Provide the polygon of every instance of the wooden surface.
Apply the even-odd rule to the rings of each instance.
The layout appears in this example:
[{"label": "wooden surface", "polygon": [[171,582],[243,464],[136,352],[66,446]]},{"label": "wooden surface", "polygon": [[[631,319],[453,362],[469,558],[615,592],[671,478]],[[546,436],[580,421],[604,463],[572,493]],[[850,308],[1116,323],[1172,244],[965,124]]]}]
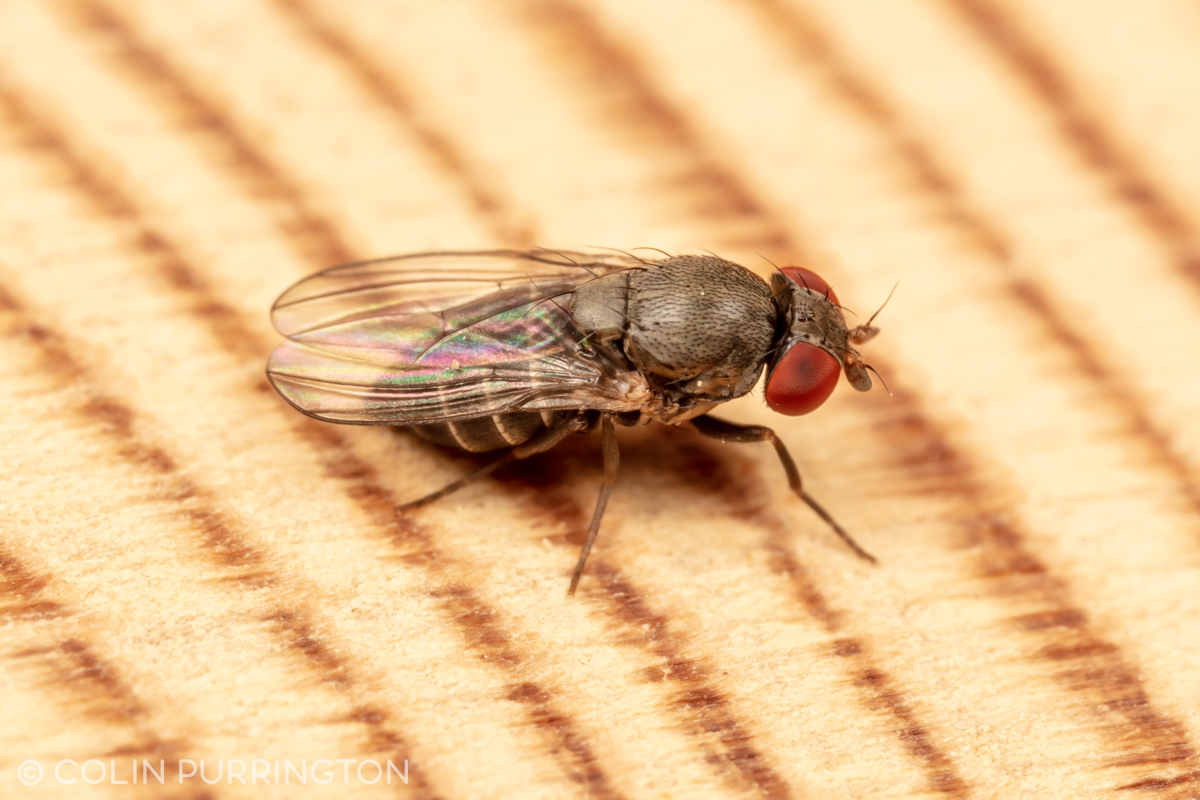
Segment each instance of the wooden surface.
[{"label": "wooden surface", "polygon": [[[817,797],[1200,797],[1200,4],[1191,0],[390,0],[0,0],[0,797],[813,798]],[[726,417],[775,426],[797,456],[809,487],[881,562],[861,564],[789,493],[769,447],[721,447],[668,428],[622,431],[622,475],[579,597],[563,596],[600,477],[598,440],[584,438],[414,515],[393,508],[463,473],[472,463],[385,429],[335,427],[303,419],[266,388],[262,367],[277,338],[266,317],[271,301],[298,277],[343,260],[419,250],[533,245],[711,250],[768,274],[767,260],[813,266],[864,316],[900,285],[865,353],[893,390],[859,397],[845,386],[811,418],[775,417],[757,395],[727,406]],[[333,762],[330,785],[250,783],[252,761]],[[245,761],[247,783],[179,781],[178,760]],[[359,760],[410,762],[410,784],[358,781]],[[63,758],[110,770],[96,786],[53,777]],[[133,759],[168,764],[166,785],[125,785]],[[23,787],[17,772],[30,759],[45,770],[39,785]]]}]

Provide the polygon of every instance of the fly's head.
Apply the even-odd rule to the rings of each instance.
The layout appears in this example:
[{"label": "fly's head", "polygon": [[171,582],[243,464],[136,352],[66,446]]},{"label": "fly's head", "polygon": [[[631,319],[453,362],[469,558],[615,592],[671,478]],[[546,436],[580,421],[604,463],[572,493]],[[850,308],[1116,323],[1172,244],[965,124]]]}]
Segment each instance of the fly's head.
[{"label": "fly's head", "polygon": [[854,347],[874,337],[879,331],[869,323],[852,328],[847,327],[836,295],[826,282],[812,271],[799,267],[786,267],[772,275],[771,290],[780,312],[775,351],[768,365],[765,400],[775,412],[793,416],[810,413],[824,403],[831,394],[843,369],[850,384],[859,391],[868,391],[872,385],[869,368]]}]

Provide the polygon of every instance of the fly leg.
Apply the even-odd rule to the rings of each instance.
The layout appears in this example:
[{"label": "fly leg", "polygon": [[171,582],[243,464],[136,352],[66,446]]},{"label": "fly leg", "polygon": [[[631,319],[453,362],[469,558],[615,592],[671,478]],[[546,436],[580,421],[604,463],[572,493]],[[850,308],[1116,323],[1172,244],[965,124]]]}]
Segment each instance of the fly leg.
[{"label": "fly leg", "polygon": [[603,413],[601,420],[601,433],[604,462],[604,479],[591,523],[569,586],[568,595],[574,595],[599,529],[600,523],[610,494],[617,477],[619,462],[619,450],[612,413]]},{"label": "fly leg", "polygon": [[565,438],[568,434],[585,429],[589,423],[584,416],[574,417],[555,427],[547,430],[538,437],[509,450],[493,461],[473,471],[438,490],[416,500],[395,506],[398,511],[407,511],[423,507],[491,474],[497,470],[514,462],[551,449]]},{"label": "fly leg", "polygon": [[693,429],[706,436],[723,442],[734,443],[752,443],[769,441],[774,447],[787,475],[790,488],[801,499],[860,557],[872,563],[876,563],[876,559],[860,547],[854,540],[818,502],[803,489],[800,474],[793,460],[782,441],[773,430],[763,426],[739,425],[707,415],[703,415],[693,419],[688,423]]}]

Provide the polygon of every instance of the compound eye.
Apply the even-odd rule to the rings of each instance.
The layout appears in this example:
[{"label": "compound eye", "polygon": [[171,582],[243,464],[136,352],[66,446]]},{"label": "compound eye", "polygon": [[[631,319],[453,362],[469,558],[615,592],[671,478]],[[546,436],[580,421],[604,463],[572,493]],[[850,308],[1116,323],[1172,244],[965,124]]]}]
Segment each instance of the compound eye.
[{"label": "compound eye", "polygon": [[795,417],[812,412],[826,401],[836,386],[840,372],[840,365],[836,358],[825,350],[806,342],[797,342],[783,357],[769,376],[766,389],[766,401],[775,412]]},{"label": "compound eye", "polygon": [[805,268],[792,266],[782,268],[782,272],[794,282],[828,298],[836,305],[840,305],[836,295],[826,281],[815,273]]}]

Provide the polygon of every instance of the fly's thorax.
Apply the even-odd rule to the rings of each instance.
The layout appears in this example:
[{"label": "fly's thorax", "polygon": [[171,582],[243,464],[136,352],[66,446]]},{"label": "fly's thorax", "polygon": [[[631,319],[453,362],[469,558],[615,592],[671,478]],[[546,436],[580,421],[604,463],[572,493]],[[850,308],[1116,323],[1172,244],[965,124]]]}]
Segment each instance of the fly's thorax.
[{"label": "fly's thorax", "polygon": [[768,287],[763,280],[739,265],[711,256],[679,256],[663,260],[630,275],[627,329],[623,340],[625,353],[633,365],[660,391],[681,398],[725,400],[750,392],[757,380],[773,341],[777,312]]}]

